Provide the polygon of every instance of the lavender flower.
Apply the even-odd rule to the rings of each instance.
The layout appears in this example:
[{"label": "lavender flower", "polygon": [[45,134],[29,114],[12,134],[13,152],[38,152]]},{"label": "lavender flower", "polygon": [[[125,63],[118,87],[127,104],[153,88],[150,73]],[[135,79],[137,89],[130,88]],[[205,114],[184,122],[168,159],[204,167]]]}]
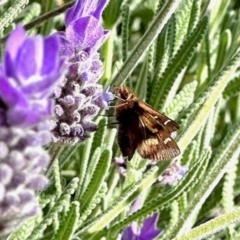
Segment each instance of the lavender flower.
[{"label": "lavender flower", "polygon": [[53,101],[50,97],[59,80],[62,76],[64,69],[64,62],[59,55],[59,40],[56,35],[46,38],[39,36],[30,38],[26,37],[24,29],[18,26],[11,34],[7,42],[4,60],[0,67],[0,170],[0,235],[5,234],[20,223],[26,218],[33,216],[39,211],[38,203],[35,194],[35,192],[43,189],[48,182],[47,178],[41,173],[44,167],[46,167],[49,161],[49,157],[42,147],[51,141],[51,134],[49,130],[48,120],[52,113],[53,109]]},{"label": "lavender flower", "polygon": [[[147,218],[143,221],[143,224],[141,228],[137,222],[130,223],[132,224],[123,231],[122,240],[152,240],[156,238],[162,231],[158,229],[157,228],[157,224],[159,216],[159,215],[160,214],[156,213],[151,216]],[[141,199],[139,198],[137,198],[132,208],[131,212],[136,212],[141,206]]]},{"label": "lavender flower", "polygon": [[173,185],[176,181],[181,180],[188,170],[188,167],[186,166],[181,166],[179,162],[177,160],[170,165],[158,179],[159,183],[164,185],[166,184]]},{"label": "lavender flower", "polygon": [[67,11],[65,22],[66,26],[66,31],[57,34],[61,36],[61,54],[67,58],[68,62],[68,72],[63,82],[55,89],[54,96],[57,103],[55,107],[55,117],[51,122],[51,129],[53,133],[53,142],[74,143],[84,140],[88,137],[88,132],[92,132],[96,130],[98,126],[93,122],[93,118],[98,114],[100,108],[108,108],[108,101],[112,99],[113,95],[109,92],[104,92],[102,86],[96,82],[101,78],[103,71],[103,65],[97,51],[107,38],[109,32],[104,30],[100,23],[100,19],[102,12],[106,5],[107,0],[78,0],[73,7]]},{"label": "lavender flower", "polygon": [[[167,185],[165,184],[171,185],[175,184],[177,181],[182,179],[187,172],[188,171],[188,167],[184,165],[185,166],[181,166],[179,162],[180,161],[175,161],[165,170],[161,176],[159,176],[157,182],[161,184],[162,185]],[[119,167],[119,171],[122,176],[125,177],[126,177],[127,171],[127,166],[123,158],[119,157],[118,157],[114,159],[115,164]],[[148,165],[147,168],[148,169],[154,165],[156,164],[154,163],[152,163]]]}]

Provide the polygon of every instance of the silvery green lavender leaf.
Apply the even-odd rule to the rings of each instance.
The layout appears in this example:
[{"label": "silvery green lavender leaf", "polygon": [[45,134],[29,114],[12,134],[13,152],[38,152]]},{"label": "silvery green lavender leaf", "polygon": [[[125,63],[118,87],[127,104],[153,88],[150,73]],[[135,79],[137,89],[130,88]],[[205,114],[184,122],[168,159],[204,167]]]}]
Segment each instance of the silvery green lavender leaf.
[{"label": "silvery green lavender leaf", "polygon": [[19,25],[11,34],[7,42],[6,48],[2,63],[0,67],[0,170],[0,235],[5,234],[15,227],[25,219],[36,215],[39,211],[38,202],[36,196],[36,191],[42,190],[48,184],[48,180],[42,173],[44,168],[48,165],[49,157],[43,148],[51,139],[48,122],[53,110],[53,101],[50,97],[59,80],[61,79],[64,72],[64,61],[59,55],[60,40],[57,36],[53,36],[45,38],[41,36],[31,37],[27,37],[23,28]]},{"label": "silvery green lavender leaf", "polygon": [[66,28],[65,32],[58,32],[61,37],[61,55],[67,58],[68,64],[68,72],[65,78],[59,86],[55,89],[54,98],[56,99],[55,116],[51,123],[51,127],[53,134],[53,142],[74,143],[85,140],[88,136],[88,132],[92,132],[96,130],[97,126],[93,119],[98,113],[101,108],[108,108],[108,101],[113,98],[112,94],[106,90],[104,93],[102,85],[97,83],[103,74],[103,64],[97,51],[104,42],[110,33],[102,28],[100,20],[103,10],[107,4],[106,0],[97,1],[83,0],[79,0],[67,11],[65,20]]}]

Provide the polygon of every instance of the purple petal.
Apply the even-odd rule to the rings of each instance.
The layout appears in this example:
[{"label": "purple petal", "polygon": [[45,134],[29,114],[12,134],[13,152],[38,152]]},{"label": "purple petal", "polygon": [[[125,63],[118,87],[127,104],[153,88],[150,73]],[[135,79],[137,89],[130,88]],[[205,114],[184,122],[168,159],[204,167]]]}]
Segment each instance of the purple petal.
[{"label": "purple petal", "polygon": [[55,34],[53,34],[59,36],[60,42],[60,52],[59,50],[60,56],[65,56],[69,58],[73,55],[74,51],[74,49],[70,42],[66,39],[66,37],[65,32],[59,32]]},{"label": "purple petal", "polygon": [[[4,58],[3,70],[7,76],[14,76],[14,72],[15,68],[14,63],[19,50],[19,49],[25,40],[26,39],[26,35],[24,30],[22,26],[18,25],[16,28],[10,35],[7,41],[6,48],[6,50]],[[17,42],[16,40],[17,38]]]},{"label": "purple petal", "polygon": [[23,96],[18,88],[11,78],[0,77],[0,97],[4,102],[7,106],[14,106],[19,105],[24,108],[28,106],[27,99]]},{"label": "purple petal", "polygon": [[143,225],[143,226],[141,230],[140,237],[141,235],[141,240],[148,240],[153,239],[158,236],[161,232],[162,231],[157,229],[157,224],[159,216],[159,215],[160,214],[156,213],[151,216],[145,219]]},{"label": "purple petal", "polygon": [[188,167],[186,166],[181,166],[179,162],[177,161],[175,161],[169,166],[159,178],[160,183],[163,184],[167,184],[171,185],[175,183],[178,180],[182,179],[184,175],[185,175],[188,170]]},{"label": "purple petal", "polygon": [[7,116],[8,118],[8,122],[12,125],[22,125],[20,126],[34,125],[50,116],[53,108],[53,103],[50,99],[49,101],[40,103],[35,103],[31,105],[26,108],[18,108],[20,107],[10,109]]},{"label": "purple petal", "polygon": [[132,227],[130,226],[126,228],[123,232],[121,240],[134,240],[135,238],[135,236],[132,230]]},{"label": "purple petal", "polygon": [[93,15],[93,16],[99,20],[101,16],[103,11],[107,4],[107,0],[100,0],[98,4],[98,6],[96,10]]},{"label": "purple petal", "polygon": [[67,39],[74,45],[75,45],[78,50],[83,50],[88,49],[93,47],[100,38],[104,35],[104,31],[98,20],[93,17],[86,17],[79,19],[67,27],[66,32]]},{"label": "purple petal", "polygon": [[42,64],[41,75],[46,75],[50,74],[54,71],[55,71],[59,64],[59,46],[60,40],[58,35],[54,35],[49,37],[44,40],[44,48],[43,52],[44,56],[43,62]]},{"label": "purple petal", "polygon": [[104,33],[101,38],[98,39],[95,44],[91,49],[90,51],[91,53],[97,51],[103,44],[107,39],[109,37],[110,33],[110,31],[106,30],[102,33]]},{"label": "purple petal", "polygon": [[43,43],[43,38],[39,36],[38,36],[34,38],[30,38],[26,39],[19,50],[15,63],[16,72],[17,76],[16,77],[21,81],[21,85],[26,83],[26,81],[32,81],[31,76],[38,74],[42,63],[43,55],[42,47]]},{"label": "purple petal", "polygon": [[79,18],[91,15],[95,10],[97,6],[98,2],[98,0],[79,0],[67,11],[66,15],[65,20],[66,27],[67,26],[72,22]]}]

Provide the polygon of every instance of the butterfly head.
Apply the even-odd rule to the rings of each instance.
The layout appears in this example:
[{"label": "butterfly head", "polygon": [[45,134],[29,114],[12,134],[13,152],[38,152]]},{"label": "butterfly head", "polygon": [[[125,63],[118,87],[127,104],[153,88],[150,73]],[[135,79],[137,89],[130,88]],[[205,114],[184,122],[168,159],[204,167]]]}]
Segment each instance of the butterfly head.
[{"label": "butterfly head", "polygon": [[135,98],[135,94],[129,90],[126,86],[120,86],[116,88],[116,92],[117,98],[123,101],[123,102],[127,101],[130,101],[134,99]]}]

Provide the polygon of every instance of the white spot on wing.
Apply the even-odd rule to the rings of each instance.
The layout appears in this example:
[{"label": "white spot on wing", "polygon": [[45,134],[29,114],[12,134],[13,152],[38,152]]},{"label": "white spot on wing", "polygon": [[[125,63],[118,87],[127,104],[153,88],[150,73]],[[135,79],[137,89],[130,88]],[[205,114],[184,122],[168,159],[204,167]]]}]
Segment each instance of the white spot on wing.
[{"label": "white spot on wing", "polygon": [[165,125],[166,125],[170,122],[172,121],[169,119],[165,121],[164,124]]},{"label": "white spot on wing", "polygon": [[170,136],[172,136],[170,137],[174,139],[176,137],[177,133],[175,130],[174,132],[171,132]]},{"label": "white spot on wing", "polygon": [[166,144],[171,141],[171,138],[167,137],[169,138],[167,138],[164,140],[164,144]]}]

